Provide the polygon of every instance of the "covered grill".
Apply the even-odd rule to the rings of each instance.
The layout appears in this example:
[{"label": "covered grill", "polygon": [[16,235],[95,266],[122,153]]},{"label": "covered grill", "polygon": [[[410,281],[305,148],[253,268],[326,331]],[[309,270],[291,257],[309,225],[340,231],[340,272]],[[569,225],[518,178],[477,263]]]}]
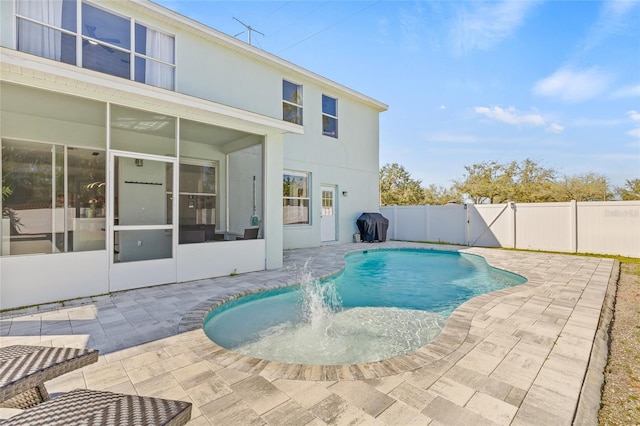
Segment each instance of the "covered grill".
[{"label": "covered grill", "polygon": [[362,213],[356,222],[362,241],[369,242],[373,242],[375,241],[382,242],[386,241],[386,238],[389,222],[386,218],[379,213]]}]

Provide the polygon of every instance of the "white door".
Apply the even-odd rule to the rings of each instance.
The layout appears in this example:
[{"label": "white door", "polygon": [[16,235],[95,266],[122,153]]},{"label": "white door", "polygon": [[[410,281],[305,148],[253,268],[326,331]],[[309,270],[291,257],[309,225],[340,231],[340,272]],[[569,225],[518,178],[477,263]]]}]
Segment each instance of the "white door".
[{"label": "white door", "polygon": [[110,223],[112,255],[110,266],[110,290],[114,291],[172,282],[176,281],[175,235],[173,221],[175,209],[173,193],[176,165],[175,159],[171,159],[139,154],[120,153],[112,156],[112,182],[111,189],[112,223]]},{"label": "white door", "polygon": [[336,227],[335,204],[335,187],[327,186],[321,186],[322,198],[321,228],[321,242],[336,241]]}]

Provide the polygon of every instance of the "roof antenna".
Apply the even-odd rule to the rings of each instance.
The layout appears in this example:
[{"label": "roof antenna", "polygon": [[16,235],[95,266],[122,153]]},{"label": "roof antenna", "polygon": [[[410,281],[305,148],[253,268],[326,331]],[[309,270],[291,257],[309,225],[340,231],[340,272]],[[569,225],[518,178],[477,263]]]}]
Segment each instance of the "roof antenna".
[{"label": "roof antenna", "polygon": [[[251,45],[251,37],[252,31],[262,35],[265,36],[264,34],[259,31],[256,30],[249,25],[248,25],[244,23],[238,19],[234,17],[232,18],[237,21],[241,24],[247,28],[248,38],[248,44]],[[244,32],[244,31],[235,35],[234,37],[236,37]]]}]

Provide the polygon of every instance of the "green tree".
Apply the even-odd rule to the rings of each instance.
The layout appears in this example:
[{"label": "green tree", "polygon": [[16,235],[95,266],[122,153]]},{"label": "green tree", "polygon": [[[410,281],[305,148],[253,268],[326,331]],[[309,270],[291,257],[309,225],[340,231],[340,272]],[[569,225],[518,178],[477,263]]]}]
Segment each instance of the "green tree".
[{"label": "green tree", "polygon": [[610,200],[614,194],[608,190],[608,182],[605,176],[595,173],[590,173],[572,176],[564,176],[559,182],[556,177],[557,173],[555,169],[543,166],[531,159],[525,159],[519,163],[515,161],[504,164],[493,161],[480,163],[465,167],[467,173],[461,180],[455,181],[454,187],[460,192],[466,195],[476,203],[500,203],[508,200],[523,203],[547,202],[576,200],[583,201]]},{"label": "green tree", "polygon": [[424,192],[421,186],[421,181],[412,178],[409,172],[402,166],[397,163],[391,164],[387,163],[379,170],[380,178],[380,198],[381,205],[418,205],[425,204],[425,199]]},{"label": "green tree", "polygon": [[517,178],[510,198],[513,201],[524,203],[543,202],[553,201],[556,187],[555,179],[556,175],[556,171],[551,168],[545,168],[534,161],[530,159],[526,159],[521,163],[516,165],[517,170],[516,172]]},{"label": "green tree", "polygon": [[456,190],[453,188],[446,188],[432,184],[425,188],[424,189],[424,193],[425,203],[431,205],[443,205],[449,203],[462,203],[463,201],[462,195]]},{"label": "green tree", "polygon": [[558,192],[556,201],[568,201],[572,200],[581,201],[605,201],[613,199],[614,194],[608,190],[608,180],[604,175],[593,172],[583,174],[579,174],[571,176],[564,176],[562,180],[557,184]]},{"label": "green tree", "polygon": [[384,165],[380,171],[381,205],[416,205],[425,204],[436,205],[451,202],[462,202],[464,198],[469,198],[476,204],[512,201],[523,203],[581,201],[594,201],[613,200],[616,196],[624,200],[640,200],[640,179],[627,180],[625,186],[610,189],[606,176],[593,172],[569,176],[565,175],[558,179],[556,170],[542,165],[531,159],[526,159],[520,162],[514,161],[502,164],[495,161],[487,161],[469,166],[465,166],[466,173],[462,179],[454,180],[451,188],[444,188],[432,184],[422,189],[420,180],[412,179],[410,174],[401,166],[396,163]]},{"label": "green tree", "polygon": [[621,200],[640,200],[640,179],[636,178],[637,179],[630,179],[626,180],[624,186],[615,188],[615,193],[619,196]]},{"label": "green tree", "polygon": [[512,196],[514,184],[514,178],[517,168],[517,163],[513,162],[506,165],[500,164],[495,161],[489,161],[469,166],[464,166],[467,172],[463,179],[455,181],[453,188],[460,193],[468,195],[471,200],[476,204],[490,203],[490,204],[503,202],[507,200]]},{"label": "green tree", "polygon": [[[12,193],[13,192],[11,188],[3,185],[2,188],[2,193],[1,198],[4,205],[4,200],[9,197]],[[3,204],[2,213],[2,218],[9,217],[9,211]]]}]

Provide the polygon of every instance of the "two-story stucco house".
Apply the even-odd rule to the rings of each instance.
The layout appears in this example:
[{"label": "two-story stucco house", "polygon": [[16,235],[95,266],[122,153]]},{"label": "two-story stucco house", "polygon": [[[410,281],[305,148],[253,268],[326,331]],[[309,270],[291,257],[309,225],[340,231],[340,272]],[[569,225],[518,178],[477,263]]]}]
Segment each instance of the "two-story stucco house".
[{"label": "two-story stucco house", "polygon": [[284,249],[352,241],[357,216],[364,211],[379,211],[378,173],[379,115],[387,105],[146,0],[5,0],[0,2],[0,62],[2,213],[0,256],[0,305],[2,309],[135,288],[281,267]]}]

